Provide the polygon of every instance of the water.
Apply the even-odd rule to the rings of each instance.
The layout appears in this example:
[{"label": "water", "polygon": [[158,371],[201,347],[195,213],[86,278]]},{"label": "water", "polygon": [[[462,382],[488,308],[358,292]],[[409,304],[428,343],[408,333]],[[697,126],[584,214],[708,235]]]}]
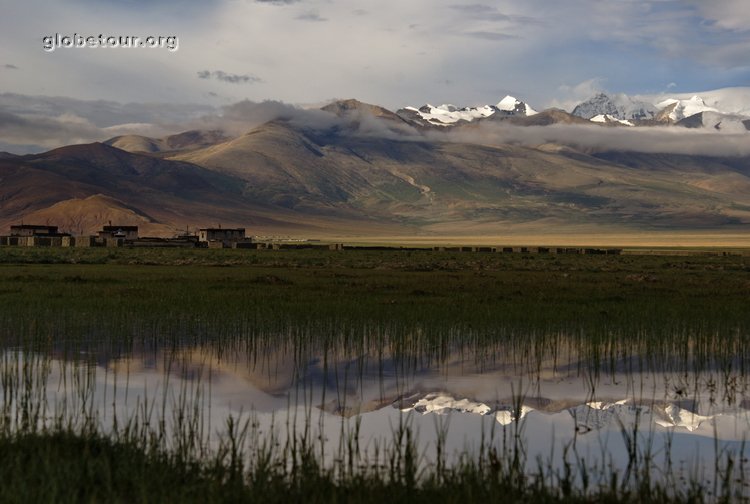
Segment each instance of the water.
[{"label": "water", "polygon": [[517,457],[529,475],[561,474],[573,467],[578,484],[607,485],[614,471],[621,479],[649,477],[676,485],[698,482],[709,487],[728,472],[739,482],[750,481],[744,461],[749,456],[745,441],[750,431],[749,378],[735,362],[703,360],[700,366],[619,352],[604,364],[563,337],[544,349],[514,344],[480,348],[464,347],[406,354],[362,346],[359,351],[307,349],[272,344],[279,339],[270,333],[262,350],[251,350],[239,343],[134,347],[109,354],[56,350],[44,353],[7,349],[1,354],[3,423],[6,428],[17,429],[30,425],[91,425],[108,433],[127,428],[157,434],[173,449],[188,437],[198,453],[209,453],[227,436],[227,418],[247,423],[252,428],[244,449],[250,453],[264,442],[284,446],[290,439],[303,438],[315,445],[322,462],[332,464],[354,445],[361,464],[377,464],[385,449],[403,443],[404,428],[413,433],[421,467],[455,463],[493,450],[504,457]]}]

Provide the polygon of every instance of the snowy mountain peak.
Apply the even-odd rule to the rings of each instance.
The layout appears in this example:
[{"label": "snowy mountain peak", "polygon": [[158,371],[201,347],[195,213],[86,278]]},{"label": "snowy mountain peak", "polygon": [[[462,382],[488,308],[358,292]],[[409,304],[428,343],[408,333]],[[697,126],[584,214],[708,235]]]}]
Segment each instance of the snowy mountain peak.
[{"label": "snowy mountain peak", "polygon": [[573,115],[590,120],[595,117],[600,116],[609,116],[616,119],[628,121],[653,119],[657,114],[659,109],[652,104],[642,101],[636,100],[624,94],[610,96],[604,93],[600,93],[576,106],[572,113]]},{"label": "snowy mountain peak", "polygon": [[530,116],[538,113],[532,107],[512,96],[507,96],[495,105],[486,105],[474,107],[460,107],[450,104],[444,104],[437,106],[428,104],[418,107],[408,106],[398,111],[398,115],[405,119],[419,124],[445,127],[455,125],[461,122],[471,122],[476,120],[514,116]]},{"label": "snowy mountain peak", "polygon": [[708,106],[700,96],[695,95],[688,99],[680,99],[670,98],[657,103],[657,107],[663,110],[665,116],[674,122],[680,121],[696,114],[704,112],[721,112],[715,108]]},{"label": "snowy mountain peak", "polygon": [[531,116],[537,114],[537,112],[527,104],[519,100],[512,96],[508,95],[501,100],[495,107],[499,110],[512,113],[512,114],[517,115]]},{"label": "snowy mountain peak", "polygon": [[635,126],[632,122],[628,120],[620,119],[608,114],[601,114],[591,118],[590,121],[592,122],[610,125],[616,125]]},{"label": "snowy mountain peak", "polygon": [[[687,127],[711,128],[724,131],[750,129],[750,87],[740,88],[729,88],[697,93],[678,93],[630,96],[623,93],[598,93],[574,107],[571,118],[582,123],[589,121],[600,125],[644,126],[675,124]],[[400,118],[415,126],[444,128],[477,121],[500,121],[514,118],[511,122],[522,124],[546,124],[547,111],[540,115],[531,106],[509,94],[496,103],[470,107],[463,107],[447,103],[439,105],[426,104],[420,107],[405,107],[396,112]],[[520,119],[538,115],[538,122]],[[684,120],[703,113],[689,122]]]}]

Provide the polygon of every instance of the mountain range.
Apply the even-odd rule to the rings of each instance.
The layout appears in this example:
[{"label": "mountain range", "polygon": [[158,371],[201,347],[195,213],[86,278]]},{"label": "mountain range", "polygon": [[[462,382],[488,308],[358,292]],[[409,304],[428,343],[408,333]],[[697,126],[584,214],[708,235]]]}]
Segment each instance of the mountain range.
[{"label": "mountain range", "polygon": [[[750,130],[750,88],[730,88],[698,94],[655,95],[629,96],[623,93],[615,94],[598,93],[572,108],[572,115],[595,123],[609,125],[645,126],[679,124],[686,125],[683,121],[699,114],[706,114],[705,126],[721,129],[730,125],[738,125],[746,130]],[[419,107],[409,106],[398,110],[397,114],[418,126],[450,127],[474,121],[488,120],[502,120],[521,117],[529,117],[538,113],[530,105],[511,96],[507,96],[497,104],[471,107],[459,107],[449,104],[435,106],[428,104]],[[688,123],[693,128],[698,123],[694,120]]]},{"label": "mountain range", "polygon": [[731,90],[698,97],[637,97],[596,95],[569,112],[558,109],[537,110],[510,96],[493,105],[473,107],[437,106],[405,107],[394,112],[355,100],[339,100],[317,110],[274,118],[237,135],[221,130],[192,130],[162,138],[133,135],[119,136],[102,143],[72,145],[32,155],[0,154],[0,233],[17,222],[54,224],[74,234],[92,233],[107,221],[140,225],[144,234],[167,236],[191,226],[245,226],[249,233],[318,236],[501,236],[511,232],[548,233],[576,229],[594,233],[606,231],[683,230],[746,231],[750,225],[750,126],[748,90]]}]

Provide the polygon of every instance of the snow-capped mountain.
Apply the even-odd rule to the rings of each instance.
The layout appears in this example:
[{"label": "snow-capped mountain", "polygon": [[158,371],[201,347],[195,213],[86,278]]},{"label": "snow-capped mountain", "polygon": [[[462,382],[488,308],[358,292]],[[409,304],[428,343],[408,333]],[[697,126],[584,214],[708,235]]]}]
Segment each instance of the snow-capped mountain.
[{"label": "snow-capped mountain", "polygon": [[537,112],[527,104],[511,96],[507,96],[496,105],[497,110],[506,112],[512,115],[531,116],[537,114]]},{"label": "snow-capped mountain", "polygon": [[737,133],[742,133],[750,129],[750,119],[744,116],[723,114],[718,112],[708,111],[702,111],[684,118],[676,123],[679,126],[690,128],[710,128],[724,132]]},{"label": "snow-capped mountain", "polygon": [[659,116],[665,120],[667,119],[676,122],[702,112],[714,112],[719,113],[720,111],[715,108],[708,106],[701,97],[695,95],[689,99],[683,100],[672,98],[667,99],[657,104],[657,106],[661,111]]},{"label": "snow-capped mountain", "polygon": [[[575,106],[568,118],[606,126],[639,126],[674,125],[696,128],[710,128],[723,131],[750,131],[750,87],[722,89],[698,93],[646,95],[635,95],[599,93]],[[412,126],[443,129],[468,123],[499,120],[518,125],[543,125],[556,123],[556,120],[532,121],[531,116],[543,117],[548,111],[540,114],[526,103],[512,96],[507,96],[495,104],[472,107],[459,107],[449,104],[436,106],[427,104],[420,107],[408,106],[396,111],[397,115]]]},{"label": "snow-capped mountain", "polygon": [[628,121],[634,121],[654,119],[660,109],[653,104],[632,98],[624,94],[608,95],[604,93],[600,93],[583,102],[574,108],[572,114],[585,119],[590,119],[600,116],[609,116],[614,119]]},{"label": "snow-capped mountain", "polygon": [[610,125],[615,125],[634,126],[633,122],[623,119],[619,119],[611,115],[607,114],[601,114],[591,118],[590,121],[596,123],[600,123]]},{"label": "snow-capped mountain", "polygon": [[486,105],[478,107],[464,107],[460,108],[450,104],[445,104],[438,106],[427,104],[418,108],[409,106],[399,110],[398,115],[410,121],[425,125],[430,125],[443,127],[456,125],[461,122],[469,122],[489,118],[517,116],[527,117],[538,113],[527,104],[511,96],[507,96],[495,105]]},{"label": "snow-capped mountain", "polygon": [[[693,101],[695,107],[697,100],[692,100],[697,97],[701,100],[703,106],[707,109],[718,111],[723,114],[745,116],[750,118],[750,87],[734,87],[702,92],[649,95],[644,95],[634,96],[633,99],[640,100],[655,104],[663,103],[670,100],[677,101],[683,104]],[[702,111],[698,109],[695,113]],[[684,117],[690,117],[689,114]]]},{"label": "snow-capped mountain", "polygon": [[610,95],[603,93],[599,93],[575,107],[572,114],[599,124],[619,124],[633,126],[658,123],[667,124],[678,124],[682,126],[714,128],[725,131],[740,131],[747,126],[750,115],[750,88],[729,88],[701,93],[646,95],[630,96],[623,94]]}]

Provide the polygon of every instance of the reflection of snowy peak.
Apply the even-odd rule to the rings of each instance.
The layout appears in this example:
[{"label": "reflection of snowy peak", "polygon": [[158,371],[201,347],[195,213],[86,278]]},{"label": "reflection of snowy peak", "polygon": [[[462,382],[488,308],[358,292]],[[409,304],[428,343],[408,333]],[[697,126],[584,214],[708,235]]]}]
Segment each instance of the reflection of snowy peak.
[{"label": "reflection of snowy peak", "polygon": [[600,93],[575,107],[572,113],[575,116],[590,120],[598,116],[609,116],[615,119],[628,121],[653,119],[658,111],[657,107],[647,102],[635,100],[626,95],[622,94],[612,96],[602,93]]},{"label": "reflection of snowy peak", "polygon": [[456,398],[449,393],[440,393],[416,394],[408,399],[402,398],[392,404],[403,412],[413,411],[422,415],[434,414],[438,415],[467,414],[482,416],[494,416],[494,420],[502,425],[509,425],[524,419],[531,415],[553,415],[567,411],[572,418],[577,435],[582,435],[590,432],[611,429],[631,428],[638,423],[644,426],[658,426],[668,429],[680,428],[688,432],[698,431],[704,424],[709,424],[707,432],[711,432],[711,425],[717,417],[735,415],[739,418],[747,414],[747,410],[741,408],[705,416],[694,410],[685,409],[679,404],[671,402],[647,405],[635,402],[631,399],[614,400],[610,402],[598,401],[564,405],[569,401],[559,401],[560,409],[548,406],[554,402],[549,402],[547,407],[540,410],[525,404],[496,404],[492,406],[480,401],[467,398]]},{"label": "reflection of snowy peak", "polygon": [[418,108],[414,107],[405,107],[397,112],[402,118],[420,123],[426,123],[437,126],[450,126],[462,122],[466,122],[493,117],[524,116],[530,116],[538,113],[525,103],[511,96],[507,96],[495,105],[486,105],[479,107],[465,107],[461,108],[448,104],[437,106],[428,104]]},{"label": "reflection of snowy peak", "polygon": [[407,404],[397,403],[396,406],[404,412],[415,411],[424,415],[431,413],[441,415],[456,413],[466,413],[484,416],[494,414],[496,421],[502,425],[507,425],[524,417],[534,409],[522,404],[520,411],[514,411],[511,406],[497,407],[493,408],[484,403],[468,399],[456,399],[450,395],[441,393],[431,393],[411,401]]}]

